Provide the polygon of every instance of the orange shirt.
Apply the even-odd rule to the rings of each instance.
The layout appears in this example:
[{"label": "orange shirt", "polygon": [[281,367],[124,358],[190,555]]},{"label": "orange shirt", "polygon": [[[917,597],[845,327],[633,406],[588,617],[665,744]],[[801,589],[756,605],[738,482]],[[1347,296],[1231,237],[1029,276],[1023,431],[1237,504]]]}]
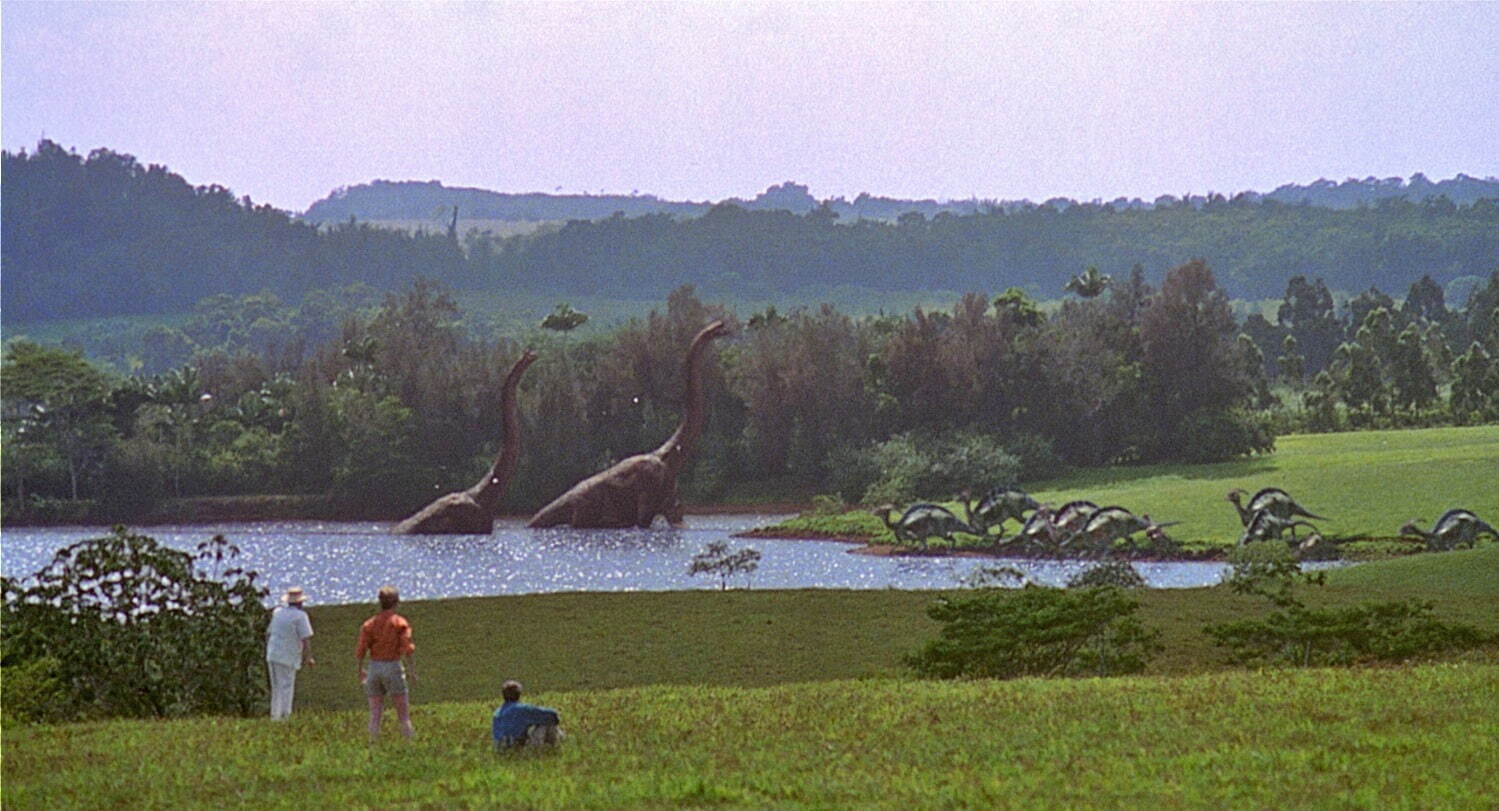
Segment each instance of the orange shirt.
[{"label": "orange shirt", "polygon": [[365,621],[362,625],[356,649],[356,659],[362,659],[367,652],[372,660],[393,661],[414,652],[415,647],[411,640],[411,628],[408,620],[391,610],[385,610]]}]

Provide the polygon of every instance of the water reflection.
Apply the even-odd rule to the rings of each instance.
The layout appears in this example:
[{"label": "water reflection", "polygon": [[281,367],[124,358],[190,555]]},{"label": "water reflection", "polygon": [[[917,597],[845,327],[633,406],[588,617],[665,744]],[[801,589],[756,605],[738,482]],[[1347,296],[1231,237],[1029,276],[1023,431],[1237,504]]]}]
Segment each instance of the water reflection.
[{"label": "water reflection", "polygon": [[[273,595],[292,585],[303,585],[317,603],[367,602],[382,584],[396,583],[408,599],[572,591],[680,590],[717,588],[717,578],[687,575],[689,560],[711,541],[726,540],[733,549],[752,545],[763,553],[752,582],[755,588],[951,589],[980,567],[1013,566],[1036,582],[1059,586],[1089,565],[1083,562],[954,558],[885,558],[848,554],[849,545],[831,542],[733,539],[732,534],[779,520],[780,515],[691,516],[689,527],[615,530],[528,529],[518,520],[500,521],[491,535],[419,536],[389,534],[392,524],[369,522],[267,522],[215,525],[159,526],[139,530],[170,546],[188,551],[210,536],[221,533],[242,549],[245,565],[261,572]],[[56,550],[73,542],[108,534],[105,527],[6,528],[0,541],[0,572],[11,577],[28,575],[48,564]],[[1136,567],[1152,587],[1191,587],[1216,583],[1225,567],[1216,563],[1136,563]]]}]

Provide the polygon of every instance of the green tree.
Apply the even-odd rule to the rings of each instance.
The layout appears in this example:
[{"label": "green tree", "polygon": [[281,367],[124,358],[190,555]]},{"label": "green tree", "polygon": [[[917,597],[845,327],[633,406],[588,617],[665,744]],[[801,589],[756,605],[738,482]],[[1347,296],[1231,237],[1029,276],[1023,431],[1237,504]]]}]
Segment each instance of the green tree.
[{"label": "green tree", "polygon": [[1299,352],[1299,343],[1294,335],[1286,334],[1282,346],[1282,354],[1277,357],[1277,365],[1283,378],[1298,384],[1304,382],[1306,371],[1306,357]]},{"label": "green tree", "polygon": [[49,565],[24,581],[3,578],[3,619],[0,628],[7,682],[13,667],[45,660],[65,705],[46,710],[51,717],[158,717],[207,712],[247,715],[255,711],[264,694],[263,641],[265,588],[257,584],[258,574],[237,565],[239,550],[220,536],[199,545],[195,555],[171,549],[119,526],[109,536],[75,543],[59,551]]},{"label": "green tree", "polygon": [[110,389],[108,378],[75,352],[19,341],[7,346],[0,368],[0,387],[13,427],[12,434],[18,441],[14,451],[22,453],[54,453],[65,463],[68,479],[68,496],[75,500],[79,498],[83,482],[104,460],[118,435],[106,409]]},{"label": "green tree", "polygon": [[1415,324],[1410,324],[1398,337],[1388,364],[1393,384],[1396,404],[1412,411],[1426,407],[1437,399],[1437,387],[1433,368],[1426,355],[1424,337]]},{"label": "green tree", "polygon": [[1495,392],[1499,390],[1499,370],[1495,369],[1490,356],[1481,343],[1474,341],[1466,352],[1454,360],[1452,366],[1453,380],[1451,390],[1451,404],[1454,411],[1460,416],[1471,419],[1489,412],[1495,402]]}]

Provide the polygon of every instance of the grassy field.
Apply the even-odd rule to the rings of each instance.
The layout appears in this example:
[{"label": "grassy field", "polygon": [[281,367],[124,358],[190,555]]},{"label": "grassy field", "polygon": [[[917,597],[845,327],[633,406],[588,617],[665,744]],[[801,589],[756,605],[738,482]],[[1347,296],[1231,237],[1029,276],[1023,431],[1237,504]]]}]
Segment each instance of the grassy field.
[{"label": "grassy field", "polygon": [[[493,698],[502,680],[514,677],[548,691],[593,690],[662,684],[754,687],[833,679],[885,678],[905,674],[900,658],[936,634],[937,625],[923,613],[936,593],[892,590],[797,590],[779,591],[588,593],[506,596],[406,603],[401,610],[415,625],[419,701],[467,701]],[[1439,616],[1499,632],[1499,545],[1364,564],[1330,573],[1327,586],[1307,592],[1310,602],[1338,603],[1415,598],[1434,600]],[[1262,612],[1262,601],[1214,588],[1139,591],[1141,621],[1162,631],[1164,648],[1146,672],[1164,676],[1216,671],[1227,667],[1201,627]],[[297,706],[351,710],[363,706],[351,656],[360,622],[375,611],[372,604],[312,608],[318,667],[303,670],[298,682]],[[1499,650],[1478,656],[1499,663]]]},{"label": "grassy field", "polygon": [[1492,808],[1499,770],[1499,666],[1467,664],[1385,669],[1242,672],[1167,678],[945,683],[886,680],[840,681],[755,688],[673,686],[537,694],[533,699],[560,709],[570,738],[556,754],[494,754],[487,749],[488,701],[418,706],[416,740],[366,744],[362,712],[300,712],[284,725],[258,719],[95,723],[6,730],[4,789],[7,808],[276,807],[526,807],[573,808],[702,806],[919,807],[1347,807]]},{"label": "grassy field", "polygon": [[[1338,538],[1392,538],[1406,521],[1417,518],[1426,528],[1448,508],[1467,507],[1493,523],[1499,520],[1499,426],[1470,427],[1284,436],[1277,439],[1273,455],[1217,464],[1113,467],[1085,470],[1056,480],[1028,483],[1025,488],[1039,501],[1059,505],[1073,499],[1089,499],[1101,505],[1119,504],[1160,521],[1181,522],[1167,531],[1179,541],[1225,545],[1235,542],[1242,530],[1235,509],[1224,498],[1231,488],[1253,491],[1270,485],[1288,490],[1304,507],[1330,520],[1316,522],[1326,535]],[[779,527],[791,531],[806,528],[830,534],[890,539],[882,523],[865,512],[857,511],[840,516],[803,516]]]},{"label": "grassy field", "polygon": [[[1377,669],[1244,671],[1225,668],[1201,625],[1262,611],[1259,602],[1213,588],[1140,592],[1142,621],[1163,631],[1164,652],[1145,676],[1112,679],[933,682],[910,679],[898,660],[937,631],[922,612],[934,593],[891,591],[765,591],[538,595],[418,602],[402,606],[416,628],[418,677],[412,687],[417,740],[389,738],[370,747],[351,654],[357,626],[372,606],[314,607],[318,665],[298,678],[298,710],[289,723],[221,718],[4,727],[3,785],[6,808],[271,806],[368,807],[963,806],[1244,807],[1491,807],[1499,774],[1499,649],[1481,650],[1454,662]],[[1342,603],[1417,597],[1436,601],[1438,616],[1499,632],[1499,546],[1369,563],[1332,572],[1315,602]],[[487,723],[502,678],[526,680],[536,702],[558,707],[572,739],[550,756],[496,756],[486,746]]]}]

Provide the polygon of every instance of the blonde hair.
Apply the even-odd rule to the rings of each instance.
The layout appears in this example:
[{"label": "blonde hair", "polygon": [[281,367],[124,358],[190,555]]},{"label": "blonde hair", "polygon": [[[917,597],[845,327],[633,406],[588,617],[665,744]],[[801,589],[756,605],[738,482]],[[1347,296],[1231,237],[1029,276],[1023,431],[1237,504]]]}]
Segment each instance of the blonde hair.
[{"label": "blonde hair", "polygon": [[387,585],[380,588],[378,594],[379,604],[383,610],[388,610],[394,608],[400,601],[399,593],[396,587],[391,585]]}]

